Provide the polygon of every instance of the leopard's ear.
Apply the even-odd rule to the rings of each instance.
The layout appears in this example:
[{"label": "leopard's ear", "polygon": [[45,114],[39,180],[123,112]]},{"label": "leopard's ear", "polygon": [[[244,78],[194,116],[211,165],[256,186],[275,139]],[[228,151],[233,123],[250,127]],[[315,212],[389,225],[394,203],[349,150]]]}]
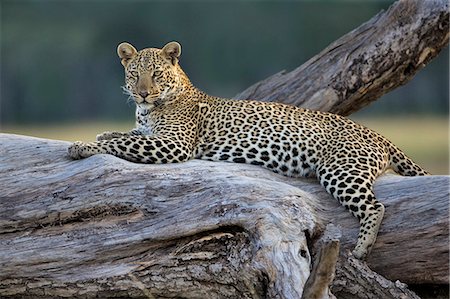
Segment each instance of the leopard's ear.
[{"label": "leopard's ear", "polygon": [[165,45],[162,49],[162,56],[166,59],[173,65],[175,66],[178,62],[178,60],[181,54],[181,46],[178,42],[172,41]]},{"label": "leopard's ear", "polygon": [[129,61],[136,55],[137,51],[131,44],[124,42],[120,44],[119,44],[117,48],[117,53],[120,58],[121,58],[121,62],[124,67],[126,67]]}]

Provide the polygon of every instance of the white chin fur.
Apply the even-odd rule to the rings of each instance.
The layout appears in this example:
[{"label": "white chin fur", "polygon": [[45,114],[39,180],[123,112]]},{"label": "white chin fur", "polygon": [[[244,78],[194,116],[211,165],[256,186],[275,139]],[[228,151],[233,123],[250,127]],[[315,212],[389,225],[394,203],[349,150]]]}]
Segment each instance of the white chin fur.
[{"label": "white chin fur", "polygon": [[136,103],[139,108],[144,109],[148,109],[146,110],[153,108],[154,106],[154,104],[145,102],[140,102],[142,103]]}]

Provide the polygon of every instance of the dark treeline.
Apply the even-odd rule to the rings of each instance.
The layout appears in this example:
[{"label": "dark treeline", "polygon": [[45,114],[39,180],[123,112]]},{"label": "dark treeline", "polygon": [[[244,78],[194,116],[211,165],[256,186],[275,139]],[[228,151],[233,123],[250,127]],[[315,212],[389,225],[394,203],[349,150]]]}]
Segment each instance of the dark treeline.
[{"label": "dark treeline", "polygon": [[[133,118],[133,107],[126,104],[127,99],[119,87],[123,84],[123,69],[116,55],[116,46],[123,41],[128,41],[140,49],[144,47],[160,47],[172,40],[178,40],[183,46],[181,64],[196,85],[209,93],[230,98],[255,82],[284,69],[289,70],[298,66],[336,39],[369,19],[382,9],[386,9],[394,1],[300,1],[105,1],[11,1],[1,1],[1,89],[0,124],[10,124],[85,120],[112,120]],[[426,68],[408,85],[389,94],[375,104],[365,109],[362,113],[394,114],[411,113],[448,114],[448,51],[446,50]]]}]

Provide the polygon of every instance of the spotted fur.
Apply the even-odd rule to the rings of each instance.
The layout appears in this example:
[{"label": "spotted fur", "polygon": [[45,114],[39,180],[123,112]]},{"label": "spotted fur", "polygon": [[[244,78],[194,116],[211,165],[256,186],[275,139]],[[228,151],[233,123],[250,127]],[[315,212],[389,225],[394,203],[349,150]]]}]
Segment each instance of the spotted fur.
[{"label": "spotted fur", "polygon": [[69,155],[75,159],[84,158],[96,154],[111,154],[133,162],[148,163],[171,163],[187,161],[192,158],[258,165],[290,177],[316,176],[324,188],[360,221],[360,231],[354,253],[357,258],[365,258],[375,241],[384,213],[384,206],[376,200],[373,190],[374,180],[387,169],[392,169],[399,174],[407,176],[424,175],[428,174],[384,137],[346,118],[333,114],[309,110],[282,104],[224,99],[210,96],[195,88],[177,63],[182,49],[178,43],[172,41],[162,49],[151,48],[138,51],[131,44],[123,43],[118,47],[118,54],[125,68],[126,80],[125,88],[136,103],[136,128],[127,133],[106,132],[98,136],[96,142],[88,143],[77,142],[69,148]]}]

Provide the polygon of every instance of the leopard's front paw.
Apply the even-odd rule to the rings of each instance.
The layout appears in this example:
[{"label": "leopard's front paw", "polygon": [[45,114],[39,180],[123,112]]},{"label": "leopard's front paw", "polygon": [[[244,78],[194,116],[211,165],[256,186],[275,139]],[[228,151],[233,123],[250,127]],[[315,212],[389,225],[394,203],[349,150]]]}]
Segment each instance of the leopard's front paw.
[{"label": "leopard's front paw", "polygon": [[84,144],[83,142],[78,141],[76,142],[75,142],[68,148],[68,152],[69,156],[73,159],[80,159],[84,157],[81,154]]},{"label": "leopard's front paw", "polygon": [[99,133],[96,137],[97,142],[98,141],[105,140],[110,140],[110,139],[122,137],[124,134],[120,132],[111,132],[107,131],[100,134]]}]

